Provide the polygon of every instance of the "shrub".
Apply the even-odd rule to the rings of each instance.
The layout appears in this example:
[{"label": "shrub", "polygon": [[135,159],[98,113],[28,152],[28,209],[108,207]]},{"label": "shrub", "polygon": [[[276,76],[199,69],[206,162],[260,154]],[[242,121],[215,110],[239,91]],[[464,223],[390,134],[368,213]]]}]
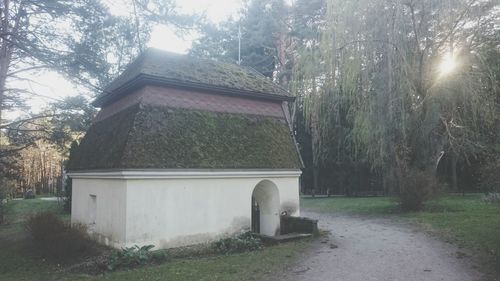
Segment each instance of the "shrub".
[{"label": "shrub", "polygon": [[500,155],[496,154],[494,159],[487,159],[485,164],[480,168],[479,174],[480,186],[483,191],[487,193],[500,193]]},{"label": "shrub", "polygon": [[[62,192],[63,206],[64,211],[68,213],[71,213],[72,195],[72,180],[69,176],[64,179],[64,191]],[[73,141],[70,146],[69,151],[69,159],[70,159],[74,158],[77,153],[79,147],[79,143],[77,141]],[[69,164],[69,160],[67,160],[64,165],[67,167]]]},{"label": "shrub", "polygon": [[7,210],[7,202],[5,189],[1,186],[0,187],[0,224],[4,223]]},{"label": "shrub", "polygon": [[162,261],[166,259],[166,253],[163,251],[150,251],[155,245],[149,245],[140,247],[136,245],[133,247],[122,248],[122,250],[113,252],[108,259],[107,264],[107,270],[114,270],[121,267],[126,268],[134,267],[147,264],[154,262]]},{"label": "shrub", "polygon": [[32,190],[31,189],[27,190],[24,194],[24,199],[35,199],[35,192]]},{"label": "shrub", "polygon": [[0,175],[0,224],[3,224],[5,222],[8,211],[9,204],[8,203],[9,198],[11,198],[13,193],[14,193],[16,187],[16,183],[15,181],[10,179],[2,178],[2,175]]},{"label": "shrub", "polygon": [[65,179],[65,184],[63,200],[63,208],[65,212],[70,213],[71,213],[72,193],[72,179],[68,177],[68,178]]},{"label": "shrub", "polygon": [[237,236],[221,239],[213,243],[214,248],[216,252],[223,254],[239,253],[241,252],[259,250],[262,246],[262,241],[258,238],[254,236],[249,232]]},{"label": "shrub", "polygon": [[64,260],[74,258],[78,258],[93,254],[96,250],[96,244],[91,240],[86,231],[86,227],[78,224],[72,225],[68,222],[64,222],[57,216],[50,212],[42,212],[29,216],[26,223],[26,227],[32,238],[35,243],[35,247],[41,250],[45,256],[59,260]]},{"label": "shrub", "polygon": [[0,174],[0,224],[4,223],[8,214],[10,210],[10,204],[8,204],[9,199],[11,199],[15,193],[16,191],[16,181],[8,178],[4,175]]},{"label": "shrub", "polygon": [[438,188],[438,183],[436,178],[433,173],[416,169],[409,169],[402,177],[400,180],[400,187],[398,196],[398,200],[401,208],[406,211],[417,211],[422,209],[424,202],[430,199],[436,192]]}]

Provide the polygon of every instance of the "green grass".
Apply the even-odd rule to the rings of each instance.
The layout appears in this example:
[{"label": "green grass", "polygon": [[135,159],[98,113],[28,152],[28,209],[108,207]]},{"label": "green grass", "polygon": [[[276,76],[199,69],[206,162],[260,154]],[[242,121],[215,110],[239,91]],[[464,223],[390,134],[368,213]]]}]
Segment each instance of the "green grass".
[{"label": "green grass", "polygon": [[353,214],[368,215],[377,215],[394,213],[397,209],[397,204],[393,199],[386,197],[357,197],[353,198],[341,197],[332,197],[328,198],[323,197],[319,198],[301,198],[301,207],[305,209],[321,212],[337,212]]},{"label": "green grass", "polygon": [[[42,281],[57,280],[198,280],[265,280],[266,275],[283,269],[292,262],[308,245],[307,241],[284,244],[249,253],[207,258],[171,260],[162,265],[145,267],[128,271],[120,271],[98,276],[89,276],[67,272],[57,265],[43,260],[31,250],[29,242],[24,238],[25,234],[23,224],[24,218],[30,213],[49,210],[66,217],[61,211],[61,206],[56,202],[33,199],[34,200],[11,201],[9,217],[10,225],[0,225],[0,280],[38,280]],[[405,213],[400,212],[396,202],[389,198],[380,197],[364,198],[302,198],[301,203],[303,209],[324,212],[344,213],[360,215],[386,216],[391,218],[413,222],[447,240],[476,251],[485,257],[485,263],[492,268],[500,268],[500,205],[482,203],[479,195],[468,195],[464,196],[447,196],[436,199],[428,203],[425,211]]]},{"label": "green grass", "polygon": [[491,264],[500,274],[500,205],[481,202],[480,196],[473,195],[463,196],[450,196],[439,198],[430,202],[427,207],[427,211],[415,213],[410,213],[402,215],[413,220],[425,228],[437,233],[444,239],[470,249],[480,252]]},{"label": "green grass", "polygon": [[117,272],[95,280],[180,280],[178,281],[199,280],[209,281],[212,280],[266,280],[265,276],[272,274],[294,261],[297,254],[307,246],[307,241],[298,242],[283,244],[248,253],[193,260],[182,260],[155,267],[147,267],[132,271],[124,272]]},{"label": "green grass", "polygon": [[23,231],[24,227],[24,221],[28,215],[39,212],[44,211],[50,211],[55,213],[68,220],[69,215],[63,213],[62,207],[58,202],[42,200],[37,198],[38,199],[20,200],[13,200],[8,202],[7,209],[7,224],[0,225],[0,239],[4,236],[11,235],[15,235],[19,234]]},{"label": "green grass", "polygon": [[49,211],[54,212],[58,214],[62,214],[62,206],[56,201],[50,201],[44,200],[37,198],[38,199],[16,200],[9,201],[9,212],[8,214],[10,221],[14,220],[14,222],[19,222],[23,221],[25,216],[34,213],[42,211]]},{"label": "green grass", "polygon": [[73,274],[62,271],[57,265],[45,262],[41,259],[29,255],[29,249],[20,242],[8,245],[0,245],[2,249],[0,253],[0,280],[35,280],[39,281],[60,280],[143,280],[226,280],[265,280],[267,276],[286,267],[294,261],[298,254],[306,248],[308,241],[300,241],[266,248],[255,252],[207,258],[168,261],[164,264],[157,266],[149,266],[127,271],[119,271],[106,274],[102,276],[88,276],[80,274]]},{"label": "green grass", "polygon": [[47,210],[53,211],[64,216],[57,202],[34,199],[33,200],[11,201],[10,225],[0,225],[0,280],[14,280],[24,281],[35,280],[39,281],[66,280],[87,280],[91,281],[106,280],[180,280],[267,280],[266,276],[280,271],[293,262],[296,258],[308,245],[308,240],[288,243],[262,249],[254,252],[205,258],[183,259],[174,259],[157,266],[149,266],[127,271],[118,271],[99,276],[90,276],[68,272],[56,264],[44,260],[33,251],[27,238],[23,225],[24,218],[31,213]]},{"label": "green grass", "polygon": [[459,246],[473,250],[481,255],[489,266],[500,271],[500,205],[483,203],[480,195],[453,196],[449,195],[435,199],[427,203],[424,211],[403,213],[399,209],[396,202],[390,198],[381,197],[363,198],[334,198],[302,199],[301,204],[304,209],[322,212],[345,213],[349,214],[382,216],[414,222],[424,230],[432,232],[444,240],[455,243]]}]

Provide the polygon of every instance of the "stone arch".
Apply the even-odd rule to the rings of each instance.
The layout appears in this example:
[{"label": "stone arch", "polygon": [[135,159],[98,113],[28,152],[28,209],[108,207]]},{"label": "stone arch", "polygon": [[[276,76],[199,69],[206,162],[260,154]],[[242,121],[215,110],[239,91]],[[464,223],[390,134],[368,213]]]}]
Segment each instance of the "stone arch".
[{"label": "stone arch", "polygon": [[275,183],[269,180],[261,180],[255,187],[252,193],[252,231],[265,235],[271,236],[278,235],[280,230],[280,204],[279,191]]}]

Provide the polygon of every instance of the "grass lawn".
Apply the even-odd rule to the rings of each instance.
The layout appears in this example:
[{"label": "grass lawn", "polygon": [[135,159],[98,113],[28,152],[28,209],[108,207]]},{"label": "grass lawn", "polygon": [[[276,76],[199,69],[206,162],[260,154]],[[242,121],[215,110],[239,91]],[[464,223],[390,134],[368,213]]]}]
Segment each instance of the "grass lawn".
[{"label": "grass lawn", "polygon": [[336,212],[366,215],[380,215],[393,213],[397,211],[397,204],[391,198],[385,197],[329,197],[331,198],[322,197],[314,198],[309,197],[305,198],[301,198],[301,208],[321,212]]},{"label": "grass lawn", "polygon": [[207,281],[212,280],[267,280],[265,276],[273,273],[294,261],[294,257],[302,250],[306,247],[307,242],[303,242],[288,243],[266,248],[260,251],[219,257],[202,259],[177,261],[160,266],[152,267],[146,267],[136,270],[125,272],[117,272],[95,280],[180,280],[203,280]]},{"label": "grass lawn", "polygon": [[63,217],[69,218],[69,215],[62,213],[62,206],[58,204],[58,202],[51,201],[47,201],[40,199],[30,199],[28,200],[15,200],[9,201],[8,205],[7,218],[8,223],[6,224],[0,225],[0,240],[9,236],[13,236],[13,238],[19,235],[23,235],[24,231],[24,220],[28,215],[42,211],[51,211]]},{"label": "grass lawn", "polygon": [[293,262],[298,253],[307,247],[307,241],[296,242],[278,245],[254,252],[207,258],[167,261],[164,265],[154,266],[148,266],[128,271],[118,271],[99,276],[90,276],[74,274],[66,272],[54,264],[47,263],[40,259],[30,255],[26,246],[19,242],[8,245],[0,243],[0,280],[35,280],[39,281],[58,280],[138,280],[148,281],[153,280],[228,280],[266,280],[266,276],[282,269]]},{"label": "grass lawn", "polygon": [[61,208],[57,202],[35,199],[31,200],[11,201],[10,225],[0,225],[0,280],[35,280],[39,281],[60,280],[156,280],[266,280],[266,276],[283,269],[294,261],[296,256],[308,246],[308,240],[283,244],[277,246],[269,247],[254,252],[206,258],[190,259],[180,259],[168,261],[164,264],[156,266],[149,266],[127,271],[119,271],[99,276],[90,276],[79,274],[69,273],[56,264],[44,260],[35,254],[31,247],[23,226],[24,219],[29,213],[45,210],[50,210],[67,217],[60,212]]},{"label": "grass lawn", "polygon": [[500,274],[500,204],[488,204],[481,201],[481,195],[454,196],[450,195],[438,198],[428,202],[424,211],[418,212],[403,213],[399,210],[396,202],[390,198],[383,197],[361,198],[303,198],[301,202],[302,208],[322,212],[334,212],[365,215],[385,216],[415,222],[424,229],[436,234],[443,239],[473,250],[482,255],[489,267],[496,269]]}]

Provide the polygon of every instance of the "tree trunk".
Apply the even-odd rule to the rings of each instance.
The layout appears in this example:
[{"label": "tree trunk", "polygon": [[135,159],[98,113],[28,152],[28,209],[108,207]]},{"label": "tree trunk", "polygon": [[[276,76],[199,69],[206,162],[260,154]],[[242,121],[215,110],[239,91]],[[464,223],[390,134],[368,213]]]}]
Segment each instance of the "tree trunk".
[{"label": "tree trunk", "polygon": [[313,166],[313,182],[312,197],[315,197],[315,195],[318,189],[318,168],[315,166]]},{"label": "tree trunk", "polygon": [[451,155],[451,164],[450,162],[451,168],[451,174],[452,190],[457,191],[458,191],[458,187],[457,170],[457,161],[458,161],[456,153],[452,152]]},{"label": "tree trunk", "polygon": [[[8,71],[10,65],[12,53],[11,48],[9,48],[10,43],[4,38],[0,38],[0,125],[2,120],[3,106],[5,98],[5,89]],[[9,10],[10,0],[4,0],[3,10],[0,10],[0,16],[2,19],[0,29],[0,34],[7,36],[6,34],[10,31],[9,28]]]}]

